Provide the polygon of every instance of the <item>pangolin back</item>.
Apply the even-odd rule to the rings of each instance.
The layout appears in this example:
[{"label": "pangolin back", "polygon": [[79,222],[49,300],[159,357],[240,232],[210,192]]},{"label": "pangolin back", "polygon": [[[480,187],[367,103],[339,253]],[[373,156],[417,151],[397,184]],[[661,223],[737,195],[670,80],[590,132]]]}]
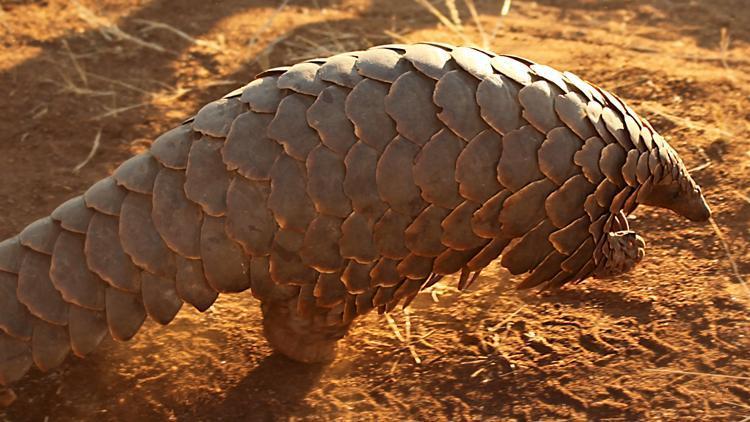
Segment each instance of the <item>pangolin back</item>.
[{"label": "pangolin back", "polygon": [[289,305],[281,314],[295,313],[316,327],[338,327],[375,308],[386,312],[446,275],[460,272],[460,287],[468,285],[484,267],[502,254],[501,264],[514,274],[526,274],[520,287],[556,287],[598,273],[605,276],[628,270],[643,254],[640,238],[617,235],[628,229],[625,218],[640,202],[671,206],[653,195],[654,186],[673,187],[693,199],[689,206],[671,207],[696,220],[709,216],[698,190],[676,153],[647,122],[615,96],[574,76],[530,61],[471,48],[427,43],[383,46],[264,71],[249,84],[202,108],[195,117],[156,139],[150,150],[125,162],[113,174],[0,245],[0,385],[19,380],[33,363],[45,371],[60,364],[71,351],[80,357],[92,351],[108,333],[118,341],[133,338],[147,315],[162,325],[170,322],[185,302],[204,312],[220,294],[249,290],[264,303],[281,301]]}]

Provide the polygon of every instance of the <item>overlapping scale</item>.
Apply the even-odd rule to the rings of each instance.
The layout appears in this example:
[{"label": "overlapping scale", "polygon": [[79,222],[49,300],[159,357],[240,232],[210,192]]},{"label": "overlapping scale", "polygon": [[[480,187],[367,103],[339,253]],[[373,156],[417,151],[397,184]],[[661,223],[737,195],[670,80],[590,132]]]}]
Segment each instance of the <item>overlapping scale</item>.
[{"label": "overlapping scale", "polygon": [[542,133],[546,133],[556,127],[563,125],[555,111],[554,105],[556,97],[562,93],[559,88],[546,81],[540,80],[526,86],[519,91],[518,96],[518,100],[523,108],[522,114],[523,118]]},{"label": "overlapping scale", "polygon": [[61,231],[60,226],[53,220],[49,217],[44,217],[32,223],[22,230],[18,237],[21,244],[22,245],[34,251],[48,255],[52,255],[53,249],[56,241]]},{"label": "overlapping scale", "polygon": [[465,143],[450,131],[444,129],[439,132],[424,146],[416,157],[412,170],[415,182],[421,192],[422,198],[427,202],[451,209],[461,203],[462,199],[458,193],[458,185],[455,174],[456,162],[465,145]]},{"label": "overlapping scale", "polygon": [[385,211],[387,206],[381,199],[378,192],[377,178],[378,153],[375,149],[362,142],[358,142],[349,150],[343,162],[346,168],[343,184],[344,193],[350,199],[352,207],[356,212],[366,217],[372,222],[376,221]]},{"label": "overlapping scale", "polygon": [[124,187],[131,192],[136,192],[144,194],[152,194],[154,181],[160,169],[159,164],[150,153],[146,152],[135,156],[126,161],[116,169],[112,176],[119,185]]},{"label": "overlapping scale", "polygon": [[136,265],[154,274],[166,277],[174,277],[175,272],[174,255],[163,240],[154,225],[152,217],[152,197],[134,192],[130,192],[123,203],[119,223],[119,238],[123,249]]},{"label": "overlapping scale", "polygon": [[604,177],[599,166],[601,152],[606,145],[599,137],[593,137],[586,140],[583,146],[574,156],[574,163],[581,167],[583,174],[591,183],[598,184]]},{"label": "overlapping scale", "polygon": [[68,332],[70,339],[70,346],[74,354],[79,357],[84,357],[94,351],[99,344],[103,341],[108,332],[108,328],[106,320],[106,314],[100,311],[96,311],[72,305],[69,311]]},{"label": "overlapping scale", "polygon": [[100,213],[112,216],[119,216],[121,204],[128,192],[125,188],[118,187],[113,177],[107,177],[96,183],[85,192],[84,199],[86,206],[99,212]]},{"label": "overlapping scale", "polygon": [[324,145],[320,145],[309,154],[306,162],[307,176],[307,192],[318,213],[344,218],[351,213],[352,207],[348,197],[344,194],[344,182],[346,170],[343,156],[339,155]]},{"label": "overlapping scale", "polygon": [[385,110],[396,124],[396,129],[399,135],[419,145],[423,145],[429,141],[432,136],[442,128],[438,115],[439,109],[433,101],[433,95],[437,96],[435,82],[415,71],[409,71],[400,76],[392,85],[388,94],[385,98]]},{"label": "overlapping scale", "polygon": [[499,74],[494,74],[482,80],[479,84],[476,91],[476,101],[479,107],[479,114],[486,123],[499,133],[505,135],[512,131],[517,129],[526,124],[522,116],[522,108],[520,104],[517,100],[518,96],[519,86],[508,78]]},{"label": "overlapping scale", "polygon": [[345,87],[352,88],[364,78],[357,72],[355,64],[356,62],[356,56],[349,54],[340,54],[326,59],[325,63],[319,68],[318,73],[321,80],[339,85]]},{"label": "overlapping scale", "polygon": [[94,211],[87,207],[82,196],[78,196],[67,201],[55,209],[50,216],[53,220],[57,221],[63,229],[80,234],[85,234],[88,228],[89,223]]},{"label": "overlapping scale", "polygon": [[305,264],[319,272],[333,272],[339,270],[342,266],[344,260],[339,251],[339,243],[342,236],[341,226],[344,219],[321,214],[315,218],[305,232],[303,243],[299,252],[302,260]]},{"label": "overlapping scale", "polygon": [[322,143],[333,151],[343,156],[357,140],[354,134],[354,127],[347,117],[345,110],[346,100],[350,90],[336,86],[330,86],[322,91],[310,108],[307,111],[307,119],[310,126],[317,130]]},{"label": "overlapping scale", "polygon": [[589,120],[586,113],[586,99],[576,92],[572,91],[556,97],[554,106],[559,118],[577,135],[582,139],[588,139],[598,134]]},{"label": "overlapping scale", "polygon": [[31,346],[33,360],[37,367],[43,371],[48,371],[60,365],[65,359],[70,351],[70,342],[67,327],[53,324],[40,320],[36,320],[34,324]]},{"label": "overlapping scale", "polygon": [[537,153],[545,139],[544,135],[528,124],[503,136],[502,154],[498,164],[498,179],[505,188],[515,192],[531,183],[544,177],[539,168]]},{"label": "overlapping scale", "polygon": [[120,243],[119,234],[119,222],[117,218],[98,213],[92,217],[87,234],[84,249],[88,268],[117,289],[130,292],[138,292],[140,288],[140,276],[139,272],[131,260],[125,253]]},{"label": "overlapping scale", "polygon": [[91,310],[103,311],[105,306],[104,297],[107,284],[95,274],[88,269],[84,252],[85,244],[85,237],[79,234],[63,231],[56,241],[49,272],[52,283],[61,294],[65,301]]},{"label": "overlapping scale", "polygon": [[218,296],[218,292],[210,287],[206,279],[203,269],[202,261],[195,259],[188,259],[178,256],[176,260],[176,270],[175,285],[176,291],[180,298],[202,312],[207,310],[214,302]]},{"label": "overlapping scale", "polygon": [[297,160],[305,162],[308,154],[321,142],[317,132],[308,124],[306,116],[308,110],[314,102],[314,97],[295,93],[287,96],[281,101],[274,117],[267,129],[267,135],[281,144],[287,154]]},{"label": "overlapping scale", "polygon": [[249,267],[249,260],[240,246],[229,238],[225,229],[225,218],[207,216],[204,220],[202,226],[200,244],[201,258],[206,279],[210,286],[218,292],[241,292],[250,288]]},{"label": "overlapping scale", "polygon": [[0,242],[0,270],[10,273],[17,274],[20,268],[24,253],[24,249],[20,243],[18,237],[13,237]]},{"label": "overlapping scale", "polygon": [[146,314],[140,295],[126,292],[111,287],[107,289],[105,296],[106,308],[106,316],[110,334],[116,340],[123,341],[127,341],[133,338],[145,320]]},{"label": "overlapping scale", "polygon": [[304,234],[287,229],[283,229],[276,232],[269,260],[269,269],[272,280],[279,284],[291,284],[301,286],[307,284],[314,284],[319,273],[305,264],[300,256],[300,252],[304,243]]},{"label": "overlapping scale", "polygon": [[31,336],[32,328],[34,317],[30,314],[28,310],[17,298],[18,280],[17,275],[0,271],[0,309],[4,309],[0,316],[0,337],[3,331],[13,337],[23,340],[29,340]]},{"label": "overlapping scale", "polygon": [[502,235],[508,237],[517,237],[523,235],[545,218],[545,202],[551,193],[555,191],[556,185],[549,180],[545,178],[540,180],[530,183],[505,199],[499,216],[499,220],[502,225]]},{"label": "overlapping scale", "polygon": [[35,316],[49,323],[62,326],[67,325],[68,315],[68,305],[63,299],[61,294],[53,285],[50,276],[51,257],[34,251],[27,251],[22,262],[18,276],[17,299]]},{"label": "overlapping scale", "polygon": [[239,115],[247,110],[245,104],[236,98],[224,98],[210,103],[204,106],[196,115],[192,124],[193,130],[215,138],[225,138],[229,131],[233,120]]},{"label": "overlapping scale", "polygon": [[162,325],[166,325],[170,323],[182,306],[183,302],[177,292],[174,278],[169,278],[161,277],[143,270],[142,275],[142,286],[141,290],[144,307],[147,313],[153,320]]},{"label": "overlapping scale", "polygon": [[194,142],[190,150],[186,172],[186,180],[184,188],[187,198],[200,205],[206,214],[216,217],[223,216],[226,211],[226,194],[230,180],[230,176],[223,161],[221,153],[223,142],[204,137]]},{"label": "overlapping scale", "polygon": [[413,253],[423,256],[434,257],[441,253],[446,248],[441,242],[442,231],[441,223],[446,216],[450,213],[450,210],[436,205],[430,205],[422,211],[406,229],[404,233],[404,239],[406,247]]},{"label": "overlapping scale", "polygon": [[578,173],[579,169],[574,162],[574,156],[583,144],[578,136],[566,127],[559,127],[551,130],[547,135],[547,138],[540,147],[538,151],[538,157],[539,169],[544,175],[555,183],[561,185],[570,177]]},{"label": "overlapping scale", "polygon": [[162,165],[169,168],[181,170],[186,168],[189,153],[194,137],[195,133],[189,125],[181,125],[162,134],[152,143],[150,151],[151,155]]},{"label": "overlapping scale", "polygon": [[304,165],[288,156],[282,154],[276,161],[271,170],[271,189],[268,199],[268,208],[272,211],[279,226],[286,229],[304,231],[315,216],[315,209],[307,193],[306,169]]},{"label": "overlapping scale", "polygon": [[455,166],[455,178],[459,185],[459,194],[463,197],[478,203],[483,203],[503,188],[498,181],[497,164],[502,153],[502,139],[500,135],[492,130],[485,130],[472,139],[459,154]]},{"label": "overlapping scale", "polygon": [[586,212],[582,207],[588,195],[595,191],[596,186],[588,182],[584,176],[579,174],[570,178],[557,190],[551,193],[545,201],[544,206],[546,214],[555,227],[562,228],[566,226]]},{"label": "overlapping scale", "polygon": [[396,124],[386,111],[385,101],[389,93],[390,85],[370,79],[364,79],[355,86],[348,96],[345,105],[345,111],[348,118],[354,125],[357,138],[374,149],[379,153],[397,136]]},{"label": "overlapping scale", "polygon": [[226,230],[229,237],[241,245],[247,255],[260,256],[266,255],[270,252],[272,240],[278,226],[267,204],[270,193],[270,185],[265,182],[252,181],[238,176],[233,179],[228,191],[227,200]]},{"label": "overlapping scale", "polygon": [[[479,82],[464,71],[460,70],[455,70],[445,74],[435,85],[434,99],[435,103],[441,110],[437,114],[438,118],[451,130],[467,142],[471,140],[487,127],[480,115],[480,110],[477,101],[477,89]],[[490,74],[492,70],[487,60]]]},{"label": "overlapping scale", "polygon": [[407,46],[403,58],[407,60],[421,73],[433,79],[438,80],[448,72],[453,71],[457,67],[450,54],[441,48],[427,44],[416,44]]},{"label": "overlapping scale", "polygon": [[409,63],[398,52],[385,48],[373,48],[364,51],[358,55],[355,65],[359,74],[367,78],[383,82],[393,83],[399,76],[409,70]]},{"label": "overlapping scale", "polygon": [[361,262],[372,262],[378,258],[378,251],[375,245],[373,237],[374,225],[365,215],[355,211],[346,218],[342,224],[341,229],[342,235],[339,241],[339,248],[341,256]]},{"label": "overlapping scale", "polygon": [[196,259],[200,257],[199,245],[200,241],[200,229],[203,216],[200,206],[187,198],[184,188],[186,180],[184,172],[165,168],[160,171],[156,178],[153,191],[151,217],[154,227],[164,242],[171,250],[184,257]]},{"label": "overlapping scale", "polygon": [[416,183],[417,173],[413,169],[420,148],[415,144],[399,136],[390,142],[377,163],[376,174],[377,191],[382,199],[394,210],[404,214],[414,216],[426,206],[420,195],[420,190]]},{"label": "overlapping scale", "polygon": [[246,103],[251,110],[258,113],[275,113],[281,100],[287,95],[287,91],[279,89],[277,84],[278,76],[269,76],[263,77],[259,77],[244,87],[240,100],[241,102]]},{"label": "overlapping scale", "polygon": [[485,239],[475,234],[472,228],[472,219],[474,215],[479,209],[481,205],[478,203],[470,201],[465,201],[453,210],[441,223],[442,233],[441,238],[441,242],[445,245],[453,249],[460,250],[466,250],[473,249],[484,243]]},{"label": "overlapping scale", "polygon": [[548,241],[548,237],[557,229],[548,219],[544,219],[533,228],[524,234],[519,241],[512,243],[509,247],[502,255],[501,264],[510,271],[510,273],[516,275],[525,273],[534,269],[544,260],[547,255],[553,251],[553,245]]},{"label": "overlapping scale", "polygon": [[277,142],[268,137],[267,129],[272,119],[272,115],[250,112],[242,114],[236,118],[221,150],[223,160],[228,170],[235,170],[246,178],[253,180],[269,180],[271,168],[279,155],[283,153],[283,147]]},{"label": "overlapping scale", "polygon": [[317,96],[326,87],[326,83],[321,79],[318,71],[321,65],[309,62],[298,63],[292,66],[284,73],[278,77],[277,86],[280,89],[288,89],[295,92],[312,96]]}]

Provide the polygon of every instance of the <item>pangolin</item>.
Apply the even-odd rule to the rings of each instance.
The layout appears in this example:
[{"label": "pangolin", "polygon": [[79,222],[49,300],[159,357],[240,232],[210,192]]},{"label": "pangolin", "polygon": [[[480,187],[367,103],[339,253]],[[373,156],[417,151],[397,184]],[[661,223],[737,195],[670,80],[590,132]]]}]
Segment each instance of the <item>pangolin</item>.
[{"label": "pangolin", "polygon": [[711,211],[678,155],[648,122],[616,96],[575,76],[523,58],[438,43],[380,46],[264,71],[248,84],[203,107],[194,117],[157,138],[149,150],[126,161],[113,173],[0,245],[0,386],[19,380],[33,364],[45,371],[60,365],[69,353],[86,356],[108,335],[123,342],[132,338],[148,316],[160,324],[169,324],[185,302],[205,312],[221,293],[251,292],[261,303],[265,336],[274,348],[292,359],[307,362],[332,360],[337,343],[355,318],[375,309],[385,313],[401,302],[406,306],[418,292],[446,275],[460,272],[459,287],[466,287],[495,258],[514,275],[526,275],[519,288],[554,288],[591,277],[610,277],[630,271],[644,256],[644,241],[629,228],[626,216],[640,204],[665,207],[693,221],[708,220]]}]

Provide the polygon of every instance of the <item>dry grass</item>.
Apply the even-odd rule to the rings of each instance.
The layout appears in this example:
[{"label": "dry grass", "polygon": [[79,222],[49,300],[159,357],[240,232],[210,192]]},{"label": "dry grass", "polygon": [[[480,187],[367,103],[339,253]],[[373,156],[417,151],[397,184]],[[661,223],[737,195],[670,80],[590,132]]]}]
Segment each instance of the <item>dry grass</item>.
[{"label": "dry grass", "polygon": [[[496,25],[491,32],[486,31],[484,25],[478,12],[474,0],[462,0],[476,29],[479,39],[467,33],[463,25],[461,16],[455,0],[444,0],[445,7],[448,12],[444,13],[436,6],[428,0],[413,0],[418,4],[422,6],[440,22],[460,38],[461,42],[467,45],[477,45],[486,49],[490,48],[492,43],[502,26],[502,19],[497,19]],[[499,17],[504,17],[509,13],[511,5],[511,0],[503,0],[499,10]]]},{"label": "dry grass", "polygon": [[[253,47],[258,41],[263,34],[271,27],[278,16],[284,9],[288,4],[290,0],[282,0],[279,5],[268,19],[255,31],[248,44],[248,47]],[[277,43],[273,43],[274,45]]]},{"label": "dry grass", "polygon": [[97,29],[104,38],[109,41],[125,41],[130,42],[144,48],[150,49],[162,53],[166,53],[177,54],[158,44],[146,41],[140,38],[126,32],[121,29],[114,23],[102,16],[96,14],[91,10],[82,5],[77,0],[72,2],[75,6],[79,17],[93,27]]},{"label": "dry grass", "polygon": [[140,32],[145,33],[158,29],[165,30],[172,33],[185,40],[197,46],[203,47],[213,52],[218,52],[226,47],[224,42],[207,41],[201,39],[197,39],[193,37],[181,30],[165,23],[142,19],[136,19],[133,21],[146,25]]},{"label": "dry grass", "polygon": [[645,371],[649,372],[658,373],[674,374],[681,375],[689,375],[705,377],[722,378],[726,379],[743,380],[750,380],[750,376],[740,376],[720,374],[710,373],[696,372],[676,370],[662,369],[646,369]]},{"label": "dry grass", "polygon": [[86,158],[72,169],[72,172],[76,174],[84,167],[88,164],[95,155],[100,147],[100,143],[102,131],[102,128],[99,128],[92,144],[92,146]]},{"label": "dry grass", "polygon": [[467,37],[462,27],[457,25],[435,6],[427,0],[414,0],[419,4],[435,17],[445,26],[461,39],[465,44],[471,44],[471,40]]},{"label": "dry grass", "polygon": [[720,31],[720,45],[719,43],[720,51],[720,59],[723,66],[727,69],[729,69],[729,65],[727,61],[729,53],[731,40],[727,27],[722,27]]},{"label": "dry grass", "polygon": [[737,263],[721,230],[715,221],[712,216],[709,221],[714,231],[724,250],[728,260],[730,264],[734,275],[737,280],[743,287],[747,295],[748,299],[750,299],[750,288],[744,278],[741,274]]}]

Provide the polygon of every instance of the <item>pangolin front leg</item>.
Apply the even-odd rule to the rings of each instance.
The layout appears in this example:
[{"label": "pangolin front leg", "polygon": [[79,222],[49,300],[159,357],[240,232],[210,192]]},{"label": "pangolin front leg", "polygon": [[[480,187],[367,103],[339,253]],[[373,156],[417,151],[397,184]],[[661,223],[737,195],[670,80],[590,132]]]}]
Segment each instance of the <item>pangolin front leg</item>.
[{"label": "pangolin front leg", "polygon": [[124,341],[134,337],[147,316],[161,324],[169,323],[185,302],[204,312],[220,294],[250,290],[262,303],[265,333],[273,347],[292,358],[308,362],[330,360],[353,319],[376,308],[385,313],[402,301],[406,304],[423,288],[449,274],[460,273],[460,286],[466,286],[495,258],[513,274],[526,274],[519,287],[556,287],[593,276],[608,277],[628,271],[643,258],[643,241],[629,229],[625,216],[641,204],[665,207],[698,222],[711,215],[699,190],[676,153],[655,130],[617,97],[576,77],[527,60],[464,47],[428,43],[384,46],[269,70],[242,88],[202,108],[194,118],[157,138],[149,151],[127,161],[109,176],[0,245],[0,384],[7,385],[21,378],[33,364],[46,371],[59,365],[70,352],[82,356],[92,352],[106,335]]}]

